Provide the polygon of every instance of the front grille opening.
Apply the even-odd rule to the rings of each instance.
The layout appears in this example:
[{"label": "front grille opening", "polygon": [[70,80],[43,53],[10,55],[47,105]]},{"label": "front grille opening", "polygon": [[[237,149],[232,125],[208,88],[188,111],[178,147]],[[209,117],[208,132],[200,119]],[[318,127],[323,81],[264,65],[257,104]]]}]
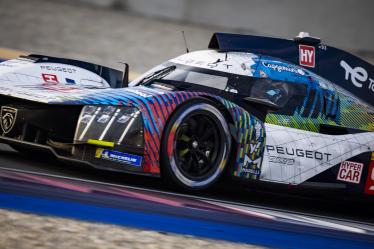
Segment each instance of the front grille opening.
[{"label": "front grille opening", "polygon": [[42,145],[48,145],[55,149],[60,154],[71,153],[71,148],[73,143],[75,131],[78,120],[82,107],[80,106],[69,106],[55,105],[41,104],[23,101],[15,102],[1,103],[1,107],[9,107],[16,110],[16,117],[11,130],[5,133],[3,130],[1,135],[23,141],[35,143]]}]

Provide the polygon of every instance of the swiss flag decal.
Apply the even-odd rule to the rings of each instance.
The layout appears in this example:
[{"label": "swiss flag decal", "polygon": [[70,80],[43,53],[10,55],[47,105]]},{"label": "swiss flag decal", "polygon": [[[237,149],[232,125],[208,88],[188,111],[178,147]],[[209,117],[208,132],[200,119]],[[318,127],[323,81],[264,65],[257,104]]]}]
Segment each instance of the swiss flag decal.
[{"label": "swiss flag decal", "polygon": [[314,68],[315,66],[315,47],[313,46],[303,45],[299,45],[299,63],[301,66],[312,67]]},{"label": "swiss flag decal", "polygon": [[58,83],[57,75],[51,74],[42,74],[43,80],[47,83]]}]

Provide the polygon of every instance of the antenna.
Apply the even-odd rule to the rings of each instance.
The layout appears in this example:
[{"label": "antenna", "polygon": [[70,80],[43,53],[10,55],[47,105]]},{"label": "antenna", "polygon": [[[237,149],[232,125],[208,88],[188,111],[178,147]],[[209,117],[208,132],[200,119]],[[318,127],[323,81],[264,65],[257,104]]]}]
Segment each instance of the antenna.
[{"label": "antenna", "polygon": [[181,33],[182,31],[182,35],[184,40],[186,51],[188,54],[189,52],[189,51],[186,39],[184,31],[182,29]]},{"label": "antenna", "polygon": [[121,86],[119,86],[119,88],[128,87],[129,79],[129,67],[128,63],[121,62],[117,62],[124,65],[124,70],[122,80]]}]

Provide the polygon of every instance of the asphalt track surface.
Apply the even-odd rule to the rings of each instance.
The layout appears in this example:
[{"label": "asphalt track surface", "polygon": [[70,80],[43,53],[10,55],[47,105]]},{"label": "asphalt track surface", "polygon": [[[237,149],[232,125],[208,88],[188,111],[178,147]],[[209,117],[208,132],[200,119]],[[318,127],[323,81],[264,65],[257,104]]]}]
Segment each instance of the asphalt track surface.
[{"label": "asphalt track surface", "polygon": [[[304,213],[314,215],[351,221],[355,221],[374,225],[374,216],[372,212],[373,204],[372,199],[361,200],[358,198],[346,198],[343,196],[331,196],[328,192],[323,193],[319,191],[309,193],[286,190],[271,190],[226,179],[220,182],[216,187],[211,190],[192,194],[204,198],[212,198],[232,203],[271,208],[284,211]],[[108,171],[104,171],[83,166],[62,163],[47,155],[26,155],[18,152],[6,145],[0,144],[0,169],[20,170],[19,171],[40,173],[46,175],[58,176],[76,179],[82,179],[91,181],[143,188],[175,193],[190,195],[191,193],[181,191],[170,186],[161,179],[144,176],[133,175]]]},{"label": "asphalt track surface", "polygon": [[[4,145],[0,145],[0,202],[2,207],[24,211],[39,213],[45,213],[48,207],[64,206],[63,211],[52,207],[47,214],[97,221],[169,232],[173,232],[246,243],[252,243],[271,247],[280,245],[284,248],[294,248],[299,243],[304,243],[303,247],[313,248],[328,243],[336,246],[369,248],[374,245],[374,218],[372,214],[372,202],[349,201],[316,196],[291,195],[285,192],[273,193],[253,188],[227,180],[211,190],[193,194],[181,192],[168,187],[159,179],[101,171],[75,165],[69,165],[41,155],[24,155]],[[80,215],[80,210],[89,210],[80,204],[65,205],[63,201],[74,201],[88,205],[95,204],[94,211],[84,212]],[[14,183],[8,179],[25,179],[29,181],[46,184],[47,186],[24,185],[23,181]],[[48,199],[54,199],[63,203],[49,203]],[[243,235],[258,234],[256,238]],[[100,213],[100,218],[89,213]],[[265,237],[272,237],[271,244]],[[121,211],[108,210],[112,207]],[[115,192],[106,190],[116,188]],[[74,210],[70,214],[65,210]],[[118,199],[118,195],[119,188],[121,195]],[[102,205],[107,209],[101,210]],[[349,244],[353,241],[358,244]]]}]

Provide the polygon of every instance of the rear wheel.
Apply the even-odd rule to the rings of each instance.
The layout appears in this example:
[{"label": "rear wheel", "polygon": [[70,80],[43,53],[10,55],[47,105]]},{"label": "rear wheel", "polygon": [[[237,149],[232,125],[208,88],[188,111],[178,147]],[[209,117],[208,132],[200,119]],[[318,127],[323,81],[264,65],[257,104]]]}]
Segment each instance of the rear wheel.
[{"label": "rear wheel", "polygon": [[207,188],[213,184],[218,180],[225,168],[230,154],[231,138],[228,126],[226,120],[219,110],[215,107],[213,102],[206,100],[199,100],[189,102],[179,108],[171,118],[169,123],[166,128],[162,147],[162,162],[163,176],[176,183],[182,188],[192,190],[198,190]]}]

